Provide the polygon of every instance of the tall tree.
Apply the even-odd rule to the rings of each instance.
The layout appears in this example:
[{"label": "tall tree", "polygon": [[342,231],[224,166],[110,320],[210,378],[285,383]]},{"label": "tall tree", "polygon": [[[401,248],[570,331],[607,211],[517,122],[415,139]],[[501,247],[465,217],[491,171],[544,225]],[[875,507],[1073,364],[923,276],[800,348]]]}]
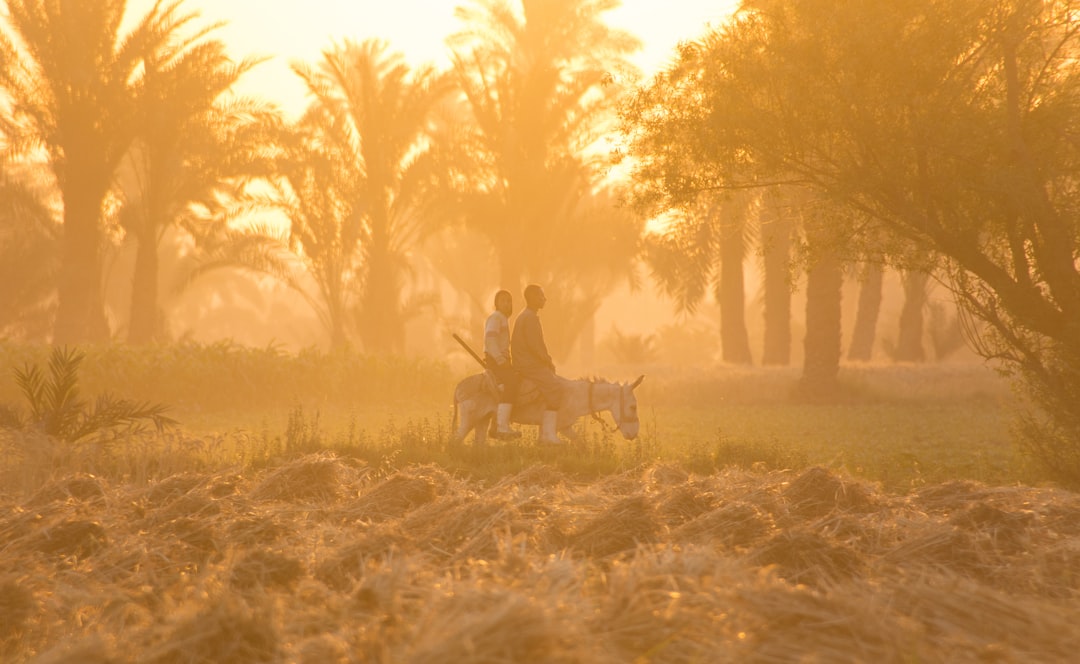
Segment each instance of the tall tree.
[{"label": "tall tree", "polygon": [[756,205],[746,202],[746,196],[742,196],[721,207],[720,212],[730,221],[722,225],[719,250],[719,275],[716,292],[717,300],[720,305],[722,355],[725,361],[737,364],[751,364],[752,360],[745,314],[745,283],[744,264],[747,257],[749,243],[747,237],[750,216]]},{"label": "tall tree", "polygon": [[[745,191],[755,184],[750,177],[741,182],[737,169],[724,162],[710,136],[717,131],[716,123],[720,121],[710,106],[701,81],[709,70],[712,53],[721,41],[716,33],[708,32],[698,39],[681,44],[672,63],[646,86],[639,89],[622,107],[621,128],[629,143],[628,152],[633,159],[634,205],[645,216],[662,216],[675,209],[678,220],[686,220],[685,210],[694,206],[700,197],[726,196],[758,201],[758,242],[765,275],[764,293],[765,339],[762,360],[764,364],[788,364],[791,351],[791,296],[793,288],[792,240],[801,214],[798,203],[805,197],[798,186],[775,186],[758,193]],[[693,273],[688,263],[675,269]],[[728,244],[726,250],[733,250],[739,246]]]},{"label": "tall tree", "polygon": [[290,222],[289,245],[305,265],[307,276],[314,282],[318,295],[299,285],[297,289],[311,305],[329,336],[330,345],[335,348],[343,346],[349,338],[349,318],[359,292],[362,266],[359,252],[361,229],[360,211],[353,208],[360,204],[348,171],[338,167],[342,165],[352,166],[347,156],[336,152],[333,144],[322,144],[309,130],[298,132],[288,146],[279,171],[282,181],[278,204]]},{"label": "tall tree", "polygon": [[452,90],[452,83],[429,66],[411,70],[399,54],[388,52],[386,43],[371,39],[362,43],[349,42],[325,51],[317,68],[297,64],[293,69],[302,78],[312,98],[284,173],[287,186],[282,200],[292,223],[291,242],[313,271],[320,293],[323,319],[335,345],[345,342],[349,309],[357,308],[356,327],[366,350],[378,353],[403,350],[406,312],[402,299],[410,268],[409,254],[442,223],[443,215],[434,203],[441,162],[436,156],[441,107]]},{"label": "tall tree", "polygon": [[138,134],[121,167],[122,224],[137,245],[133,282],[128,339],[136,343],[146,343],[160,334],[164,321],[159,307],[159,249],[164,233],[172,228],[181,228],[199,240],[198,247],[206,247],[208,234],[220,235],[228,231],[210,228],[224,223],[230,206],[244,199],[244,185],[253,178],[270,176],[274,160],[272,141],[279,118],[273,108],[254,100],[230,97],[233,86],[255,61],[231,62],[221,41],[204,39],[206,31],[200,31],[190,38],[173,40],[145,58],[144,87],[136,117]]},{"label": "tall tree", "polygon": [[904,301],[900,315],[897,342],[893,359],[903,362],[924,362],[926,357],[923,341],[924,325],[924,311],[927,305],[929,276],[926,272],[918,270],[909,270],[902,274]]},{"label": "tall tree", "polygon": [[58,342],[99,341],[110,336],[101,293],[101,256],[103,208],[118,162],[129,148],[136,131],[136,111],[143,83],[142,71],[145,55],[159,49],[172,33],[191,18],[178,12],[179,2],[158,2],[126,35],[120,32],[126,6],[125,0],[100,0],[93,2],[58,2],[51,0],[7,0],[6,27],[0,33],[0,86],[7,94],[21,134],[10,137],[15,152],[26,155],[43,148],[55,174],[63,205],[63,234],[54,340]]},{"label": "tall tree", "polygon": [[828,399],[837,387],[841,353],[843,264],[834,231],[839,225],[836,221],[843,211],[823,201],[808,201],[801,204],[805,240],[804,249],[806,256],[806,302],[804,352],[804,364],[799,386],[802,398]]},{"label": "tall tree", "polygon": [[636,38],[603,22],[603,14],[619,5],[619,0],[474,0],[456,10],[463,27],[449,39],[455,78],[466,97],[473,128],[462,151],[468,161],[464,171],[464,222],[487,237],[494,249],[502,287],[517,291],[527,280],[543,283],[549,292],[550,345],[556,354],[566,353],[578,332],[587,326],[602,297],[620,276],[628,276],[642,223],[615,205],[620,194],[602,178],[608,167],[595,143],[603,127],[611,121],[620,85],[637,74],[626,58],[641,45]]},{"label": "tall tree", "polygon": [[42,339],[47,336],[54,306],[55,282],[59,225],[48,202],[44,188],[15,175],[15,167],[7,166],[0,174],[0,281],[4,286],[0,291],[0,338]]},{"label": "tall tree", "polygon": [[762,198],[760,221],[760,247],[764,277],[763,291],[764,343],[762,365],[788,366],[791,359],[791,321],[793,269],[791,258],[791,247],[796,225],[794,219],[795,215],[781,187],[773,187],[766,190]]},{"label": "tall tree", "polygon": [[869,259],[861,265],[859,277],[859,294],[856,313],[856,318],[852,334],[852,339],[847,356],[849,360],[868,362],[872,358],[877,326],[883,299],[884,268],[880,260]]},{"label": "tall tree", "polygon": [[646,257],[654,278],[667,294],[672,297],[681,311],[692,313],[711,289],[720,308],[720,332],[722,356],[725,362],[750,365],[752,361],[745,318],[745,287],[743,265],[746,257],[748,216],[752,214],[755,202],[752,196],[742,195],[719,200],[714,196],[702,196],[703,200],[714,199],[712,203],[704,203],[693,206],[676,218],[664,234],[649,236]]},{"label": "tall tree", "polygon": [[712,70],[698,89],[717,119],[712,134],[704,137],[730,173],[762,183],[795,178],[860,210],[867,218],[924,250],[944,255],[944,273],[966,309],[979,351],[1018,372],[1043,411],[1035,414],[1028,442],[1047,467],[1073,482],[1080,482],[1080,318],[1080,238],[1075,217],[1080,195],[1075,174],[1080,166],[1080,143],[1069,138],[1080,134],[1080,31],[1076,30],[1075,3],[1068,0],[1034,0],[1022,2],[930,2],[926,0],[834,2],[830,0],[756,0],[721,29],[711,54]]}]

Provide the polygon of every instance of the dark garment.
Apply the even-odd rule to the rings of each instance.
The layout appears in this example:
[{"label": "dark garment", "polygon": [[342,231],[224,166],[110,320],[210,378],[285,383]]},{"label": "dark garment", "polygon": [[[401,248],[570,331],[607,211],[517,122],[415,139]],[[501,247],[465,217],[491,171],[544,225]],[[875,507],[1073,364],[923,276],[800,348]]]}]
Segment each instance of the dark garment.
[{"label": "dark garment", "polygon": [[499,403],[513,403],[517,395],[519,377],[509,361],[499,364],[489,355],[485,353],[485,364],[489,371],[494,375],[496,382],[500,387]]},{"label": "dark garment", "polygon": [[561,384],[555,373],[553,361],[547,349],[540,320],[536,311],[527,307],[518,316],[514,325],[511,341],[511,350],[514,366],[520,377],[536,383],[542,394],[548,410],[559,410],[563,396]]},{"label": "dark garment", "polygon": [[515,368],[522,373],[539,368],[546,368],[554,372],[554,363],[547,349],[540,320],[536,311],[530,308],[526,308],[518,316],[515,322],[511,339],[511,352]]},{"label": "dark garment", "polygon": [[520,379],[534,382],[540,391],[547,410],[559,410],[562,402],[562,387],[561,382],[552,369],[547,367],[536,367],[530,370],[519,372]]}]

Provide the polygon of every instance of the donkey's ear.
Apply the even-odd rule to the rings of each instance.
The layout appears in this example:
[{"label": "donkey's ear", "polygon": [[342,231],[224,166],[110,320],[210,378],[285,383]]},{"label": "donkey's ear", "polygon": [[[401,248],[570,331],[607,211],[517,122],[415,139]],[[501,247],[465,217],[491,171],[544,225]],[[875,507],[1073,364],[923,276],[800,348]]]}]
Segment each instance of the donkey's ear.
[{"label": "donkey's ear", "polygon": [[640,376],[630,385],[631,389],[634,389],[639,386],[642,382],[645,376],[644,374]]}]

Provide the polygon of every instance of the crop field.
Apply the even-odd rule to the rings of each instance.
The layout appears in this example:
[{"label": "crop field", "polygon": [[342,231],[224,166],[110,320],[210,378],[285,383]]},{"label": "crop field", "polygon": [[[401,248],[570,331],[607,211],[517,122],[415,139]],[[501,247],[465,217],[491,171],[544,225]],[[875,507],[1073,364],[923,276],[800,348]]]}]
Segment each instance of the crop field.
[{"label": "crop field", "polygon": [[[0,662],[171,662],[1057,662],[1069,660],[1080,647],[1080,495],[1045,483],[1010,440],[1013,397],[1007,385],[982,366],[845,367],[842,394],[826,403],[794,397],[795,370],[650,371],[638,392],[643,434],[634,442],[610,436],[592,421],[582,425],[580,441],[560,448],[537,448],[530,427],[521,441],[479,447],[450,440],[449,392],[459,375],[444,365],[316,357],[212,347],[150,351],[135,359],[113,350],[90,351],[81,369],[84,398],[103,390],[168,404],[179,426],[164,431],[120,429],[74,445],[47,438],[32,429],[4,430],[0,455]],[[0,362],[0,403],[20,404],[9,368],[44,358],[43,349],[6,348]]]}]

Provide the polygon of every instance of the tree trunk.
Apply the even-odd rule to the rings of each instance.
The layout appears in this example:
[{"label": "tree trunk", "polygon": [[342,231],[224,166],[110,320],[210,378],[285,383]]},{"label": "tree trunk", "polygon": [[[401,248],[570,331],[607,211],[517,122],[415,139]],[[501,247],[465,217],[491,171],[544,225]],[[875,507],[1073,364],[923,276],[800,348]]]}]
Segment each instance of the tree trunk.
[{"label": "tree trunk", "polygon": [[899,334],[894,359],[901,362],[922,362],[926,360],[923,342],[924,320],[924,310],[927,300],[927,287],[929,275],[924,272],[914,270],[905,273],[903,280],[905,299],[899,322]]},{"label": "tree trunk", "polygon": [[105,342],[109,336],[101,290],[100,232],[99,228],[102,196],[95,195],[95,188],[90,183],[79,181],[77,165],[71,164],[72,177],[64,191],[64,220],[62,246],[62,258],[58,289],[58,306],[54,330],[54,344],[75,344],[87,342]]},{"label": "tree trunk", "polygon": [[399,294],[393,267],[390,258],[385,251],[373,251],[368,256],[368,268],[362,307],[361,334],[366,350],[379,355],[403,349],[403,329],[398,308]]},{"label": "tree trunk", "polygon": [[404,351],[404,325],[401,309],[401,285],[390,239],[390,216],[388,205],[375,206],[375,216],[371,220],[372,230],[368,246],[364,250],[366,274],[363,284],[364,291],[361,300],[360,335],[367,351],[378,354]]},{"label": "tree trunk", "polygon": [[330,347],[334,350],[339,350],[345,347],[347,342],[346,331],[346,327],[347,313],[341,303],[340,298],[334,302],[328,302],[328,311],[330,339]]},{"label": "tree trunk", "polygon": [[865,264],[861,280],[856,318],[848,355],[848,359],[854,361],[869,361],[872,357],[873,348],[876,337],[876,329],[883,297],[882,294],[884,269],[880,263],[872,261]]},{"label": "tree trunk", "polygon": [[720,308],[722,356],[724,361],[735,364],[748,365],[752,363],[745,317],[745,281],[743,268],[744,250],[743,232],[745,212],[741,207],[735,210],[733,206],[723,206],[720,213],[726,216],[720,220],[723,236],[720,243],[720,273],[718,287],[718,300]]},{"label": "tree trunk", "polygon": [[136,237],[137,242],[136,257],[132,287],[132,295],[128,337],[129,342],[133,344],[146,344],[154,341],[158,334],[160,327],[158,280],[158,255],[154,232],[146,233],[145,228],[143,233]]},{"label": "tree trunk", "polygon": [[807,289],[805,355],[801,387],[805,396],[824,397],[835,391],[839,369],[841,338],[841,306],[843,275],[841,262],[831,249],[825,249],[808,270]]},{"label": "tree trunk", "polygon": [[771,192],[766,195],[761,222],[761,236],[764,264],[764,348],[762,360],[763,365],[789,366],[791,359],[791,304],[792,296],[790,278],[790,259],[792,224],[791,217],[782,209],[779,195]]}]

